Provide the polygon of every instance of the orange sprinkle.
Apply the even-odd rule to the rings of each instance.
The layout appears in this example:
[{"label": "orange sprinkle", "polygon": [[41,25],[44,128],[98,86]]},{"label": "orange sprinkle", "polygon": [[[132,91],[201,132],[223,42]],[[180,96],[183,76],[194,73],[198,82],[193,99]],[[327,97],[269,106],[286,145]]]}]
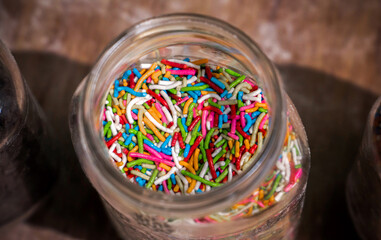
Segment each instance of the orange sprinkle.
[{"label": "orange sprinkle", "polygon": [[[196,173],[192,166],[186,162],[182,161],[180,161],[179,164],[187,168],[192,174],[196,174]],[[187,191],[187,193],[191,193],[195,186],[197,181],[194,178],[193,180],[192,178],[191,183]]]},{"label": "orange sprinkle", "polygon": [[156,186],[155,184],[152,184],[152,189],[155,191],[157,191]]},{"label": "orange sprinkle", "polygon": [[126,79],[123,79],[123,86],[127,86],[128,85]]},{"label": "orange sprinkle", "polygon": [[259,200],[262,200],[264,196],[264,191],[262,189],[259,191],[258,198],[259,196]]},{"label": "orange sprinkle", "polygon": [[149,89],[148,88],[146,84],[147,83],[143,83],[142,88],[145,90]]},{"label": "orange sprinkle", "polygon": [[229,140],[228,143],[230,149],[233,149],[233,140]]},{"label": "orange sprinkle", "polygon": [[257,111],[259,107],[256,106],[256,107],[250,109],[246,109],[245,112],[247,113],[251,113]]},{"label": "orange sprinkle", "polygon": [[250,144],[248,139],[245,139],[244,142],[246,149],[249,150],[250,148]]},{"label": "orange sprinkle", "polygon": [[117,96],[118,99],[123,96],[125,95],[125,91],[123,89],[121,92],[120,90],[118,97]]},{"label": "orange sprinkle", "polygon": [[155,72],[151,75],[151,77],[153,80],[155,84],[157,84],[159,80],[158,77],[163,73],[159,70]]},{"label": "orange sprinkle", "polygon": [[[138,91],[142,85],[144,80],[146,80],[154,71],[155,70],[151,69],[149,70],[141,76],[142,77],[138,80],[134,89],[134,91]],[[155,62],[153,65],[156,64]]]},{"label": "orange sprinkle", "polygon": [[158,130],[154,125],[148,118],[144,117],[143,120],[147,125],[154,133],[159,139],[160,141],[164,142],[166,139]]},{"label": "orange sprinkle", "polygon": [[[140,130],[145,137],[147,134],[147,133],[143,125],[143,121],[142,123],[141,118],[139,122],[138,120],[138,125]],[[142,109],[139,109],[138,116],[141,115],[139,116],[143,116],[143,114]]]},{"label": "orange sprinkle", "polygon": [[179,185],[177,183],[173,189],[174,192],[178,192],[179,190]]},{"label": "orange sprinkle", "polygon": [[172,168],[167,165],[163,163],[160,163],[159,166],[160,167],[168,171],[172,170],[170,169]]},{"label": "orange sprinkle", "polygon": [[146,69],[142,69],[140,72],[141,76],[142,75],[146,72]]},{"label": "orange sprinkle", "polygon": [[117,111],[117,115],[121,116],[122,114],[120,109],[117,105],[113,105],[113,106]]},{"label": "orange sprinkle", "polygon": [[183,113],[183,114],[187,114],[188,113],[189,105],[193,102],[193,98],[189,98],[186,102],[184,106]]},{"label": "orange sprinkle", "polygon": [[162,121],[161,121],[159,116],[156,114],[152,108],[151,108],[149,109],[148,110],[148,111],[155,120],[161,125],[162,125]]},{"label": "orange sprinkle", "polygon": [[161,118],[162,116],[155,106],[154,104],[152,107],[151,107],[158,117]]},{"label": "orange sprinkle", "polygon": [[212,73],[212,75],[216,78],[220,78],[220,74],[218,73]]},{"label": "orange sprinkle", "polygon": [[201,149],[197,148],[194,153],[193,168],[194,166],[195,171],[198,171],[199,167],[198,163],[200,150]]},{"label": "orange sprinkle", "polygon": [[260,103],[256,102],[255,105],[256,106],[258,107],[267,108],[267,104],[265,103]]},{"label": "orange sprinkle", "polygon": [[167,70],[164,76],[166,78],[170,78],[168,77],[172,74],[168,71]]},{"label": "orange sprinkle", "polygon": [[201,94],[204,95],[212,93],[217,93],[213,91],[201,91]]},{"label": "orange sprinkle", "polygon": [[239,141],[236,141],[235,144],[235,156],[237,159],[240,155],[240,150],[239,152],[240,148],[239,150],[240,146],[240,145]]},{"label": "orange sprinkle", "polygon": [[124,115],[126,112],[126,110],[125,109],[121,109],[121,113]]}]

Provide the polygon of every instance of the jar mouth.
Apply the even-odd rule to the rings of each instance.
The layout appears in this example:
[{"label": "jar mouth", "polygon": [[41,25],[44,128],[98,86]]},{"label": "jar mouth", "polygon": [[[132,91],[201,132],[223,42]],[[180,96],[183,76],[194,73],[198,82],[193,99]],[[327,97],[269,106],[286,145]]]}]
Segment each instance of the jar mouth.
[{"label": "jar mouth", "polygon": [[[123,208],[140,207],[146,212],[173,217],[178,217],[203,215],[224,209],[230,206],[232,202],[238,201],[252,193],[266,176],[279,156],[285,135],[286,123],[286,107],[282,84],[273,65],[257,45],[247,35],[227,23],[217,19],[206,16],[193,14],[170,14],[145,20],[133,26],[124,32],[104,50],[85,81],[83,91],[80,95],[79,114],[80,121],[79,129],[88,144],[88,170],[94,172],[98,179],[90,179],[100,194],[114,206],[118,206],[122,212]],[[255,73],[263,82],[258,83],[263,90],[271,109],[269,112],[271,124],[264,146],[255,163],[244,173],[237,176],[231,181],[211,191],[196,195],[187,195],[177,196],[150,191],[130,182],[120,174],[110,162],[109,156],[101,135],[101,106],[106,98],[105,94],[111,83],[115,79],[141,56],[160,56],[160,50],[165,47],[180,46],[184,42],[190,45],[204,45],[208,48],[213,48],[222,54],[221,60],[229,54],[235,60],[227,63],[235,65],[248,75],[254,78]],[[195,57],[203,54],[199,52],[195,53],[188,52]]]}]

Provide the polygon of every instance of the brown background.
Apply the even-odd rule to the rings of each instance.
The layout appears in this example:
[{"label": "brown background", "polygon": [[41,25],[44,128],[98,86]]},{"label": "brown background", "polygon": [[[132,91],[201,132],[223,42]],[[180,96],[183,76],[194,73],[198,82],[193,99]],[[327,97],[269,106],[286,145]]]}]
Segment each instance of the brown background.
[{"label": "brown background", "polygon": [[61,146],[62,153],[52,157],[64,160],[60,182],[56,190],[45,206],[27,221],[18,224],[1,238],[6,239],[113,239],[117,237],[108,220],[97,196],[83,174],[73,151],[67,122],[70,98],[79,82],[89,71],[90,67],[104,47],[121,32],[133,24],[148,17],[174,12],[192,12],[210,15],[224,20],[241,29],[258,42],[268,56],[276,63],[283,77],[287,91],[294,102],[305,125],[311,149],[312,165],[298,239],[358,239],[347,210],[345,199],[345,185],[346,177],[354,161],[360,143],[366,117],[372,103],[381,92],[381,1],[305,1],[301,0],[287,1],[276,0],[268,1],[209,1],[205,0],[181,1],[115,1],[111,0],[51,1],[0,1],[0,37],[11,49],[32,91],[44,109],[53,126]]}]

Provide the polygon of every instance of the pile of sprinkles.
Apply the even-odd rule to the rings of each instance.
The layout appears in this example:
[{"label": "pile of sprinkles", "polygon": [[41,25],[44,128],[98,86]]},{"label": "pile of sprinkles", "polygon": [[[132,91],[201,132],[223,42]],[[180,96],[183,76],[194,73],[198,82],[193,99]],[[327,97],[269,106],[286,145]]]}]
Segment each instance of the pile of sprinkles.
[{"label": "pile of sprinkles", "polygon": [[[103,132],[106,145],[110,156],[123,175],[132,181],[147,189],[164,192],[168,194],[199,194],[220,186],[250,167],[263,146],[269,127],[268,106],[261,90],[253,81],[242,74],[227,68],[209,64],[207,59],[191,60],[187,58],[182,60],[176,59],[163,59],[158,62],[137,64],[139,69],[135,67],[126,71],[116,80],[107,93],[103,115]],[[290,191],[295,185],[302,174],[300,148],[293,128],[289,123],[283,150],[271,174],[253,194],[227,211],[196,220],[200,222],[223,221],[239,216],[249,216],[281,199],[284,193]]]}]

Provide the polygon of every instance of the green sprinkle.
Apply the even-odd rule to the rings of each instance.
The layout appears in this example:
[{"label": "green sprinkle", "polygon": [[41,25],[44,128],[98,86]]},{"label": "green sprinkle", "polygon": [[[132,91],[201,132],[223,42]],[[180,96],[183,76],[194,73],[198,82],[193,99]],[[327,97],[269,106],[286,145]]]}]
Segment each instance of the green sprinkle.
[{"label": "green sprinkle", "polygon": [[183,155],[184,149],[180,149],[179,154],[179,156],[182,156]]},{"label": "green sprinkle", "polygon": [[268,110],[261,107],[258,109],[258,111],[266,113],[268,112]]},{"label": "green sprinkle", "polygon": [[131,142],[128,146],[128,150],[132,150],[134,147],[133,143]]},{"label": "green sprinkle", "polygon": [[142,163],[153,164],[154,164],[154,162],[146,159],[139,159],[141,158],[138,159],[127,163],[126,166],[128,168],[130,168],[136,165],[141,165]]},{"label": "green sprinkle", "polygon": [[297,169],[302,167],[302,165],[300,164],[298,164],[294,166],[296,170]]},{"label": "green sprinkle", "polygon": [[194,144],[195,140],[199,134],[198,130],[200,125],[201,125],[201,121],[199,121],[196,125],[192,131],[191,135],[191,139],[189,144],[192,145]]},{"label": "green sprinkle", "polygon": [[117,142],[123,147],[128,148],[128,146],[123,143],[125,142],[119,141]]},{"label": "green sprinkle", "polygon": [[127,100],[128,93],[125,93],[122,99],[125,100]]},{"label": "green sprinkle", "polygon": [[154,169],[150,178],[145,187],[148,189],[151,187],[155,179],[159,172],[157,169]]},{"label": "green sprinkle", "polygon": [[245,79],[245,75],[242,75],[239,77],[229,85],[231,89],[232,88],[233,88],[243,81]]},{"label": "green sprinkle", "polygon": [[138,148],[138,152],[140,153],[144,153],[143,144],[142,132],[141,134],[140,130],[137,134]]},{"label": "green sprinkle", "polygon": [[215,108],[221,109],[221,105],[217,104],[219,103],[212,102],[214,101],[210,98],[209,97],[208,102],[211,106],[217,107]]},{"label": "green sprinkle", "polygon": [[144,173],[146,173],[147,169],[146,168],[142,168],[141,172]]},{"label": "green sprinkle", "polygon": [[173,99],[171,100],[174,105],[177,103],[176,100]]},{"label": "green sprinkle", "polygon": [[230,74],[231,75],[236,77],[240,77],[241,75],[238,73],[230,69],[225,69],[226,73]]},{"label": "green sprinkle", "polygon": [[164,75],[160,75],[158,78],[158,80],[162,80],[163,76]]},{"label": "green sprinkle", "polygon": [[107,106],[111,107],[112,103],[112,98],[110,94],[108,94],[107,98],[108,104],[107,102]]},{"label": "green sprinkle", "polygon": [[226,169],[231,161],[228,157],[225,161],[225,165],[220,168],[223,170],[225,170],[225,167]]},{"label": "green sprinkle", "polygon": [[201,86],[197,86],[185,87],[181,88],[181,91],[185,92],[186,91],[200,91],[205,89],[209,87],[210,86],[206,84]]},{"label": "green sprinkle", "polygon": [[211,128],[213,129],[210,129],[205,138],[205,144],[204,148],[206,149],[210,149],[209,148],[210,139],[215,130],[215,128]]},{"label": "green sprinkle", "polygon": [[215,180],[215,182],[219,183],[220,182],[226,177],[228,173],[228,169],[225,169]]},{"label": "green sprinkle", "polygon": [[104,135],[107,135],[108,129],[109,131],[110,126],[112,123],[112,121],[109,121],[109,123],[108,121],[104,127]]},{"label": "green sprinkle", "polygon": [[271,197],[274,193],[282,177],[282,175],[280,174],[278,174],[275,180],[271,190],[264,198],[264,200],[267,200],[271,198]]},{"label": "green sprinkle", "polygon": [[[238,100],[237,105],[238,110],[239,109],[244,106],[245,106],[243,102],[240,100]],[[237,111],[238,113],[239,116],[239,111]]]},{"label": "green sprinkle", "polygon": [[217,148],[224,144],[226,141],[226,139],[223,139],[216,144],[215,145]]},{"label": "green sprinkle", "polygon": [[116,113],[117,111],[117,109],[116,108],[112,108],[113,113]]},{"label": "green sprinkle", "polygon": [[112,134],[111,129],[108,129],[107,134],[108,135],[105,137],[110,138],[112,137]]},{"label": "green sprinkle", "polygon": [[170,178],[168,178],[167,181],[168,182],[167,185],[168,190],[171,190],[172,188],[172,182]]},{"label": "green sprinkle", "polygon": [[183,170],[181,170],[181,173],[184,175],[194,179],[200,182],[210,186],[213,187],[218,187],[222,185],[222,184],[209,181],[205,179],[191,173],[187,171]]},{"label": "green sprinkle", "polygon": [[151,108],[150,107],[147,103],[143,103],[143,105],[147,110]]},{"label": "green sprinkle", "polygon": [[192,123],[193,117],[193,110],[196,105],[196,103],[192,102],[189,107],[188,110],[188,116],[186,121],[186,125],[188,126]]},{"label": "green sprinkle", "polygon": [[186,136],[186,132],[183,125],[182,124],[181,118],[177,118],[177,122],[178,126],[180,129],[181,134],[184,140],[185,140]]},{"label": "green sprinkle", "polygon": [[175,89],[168,89],[167,91],[173,94],[177,94],[177,90]]}]

